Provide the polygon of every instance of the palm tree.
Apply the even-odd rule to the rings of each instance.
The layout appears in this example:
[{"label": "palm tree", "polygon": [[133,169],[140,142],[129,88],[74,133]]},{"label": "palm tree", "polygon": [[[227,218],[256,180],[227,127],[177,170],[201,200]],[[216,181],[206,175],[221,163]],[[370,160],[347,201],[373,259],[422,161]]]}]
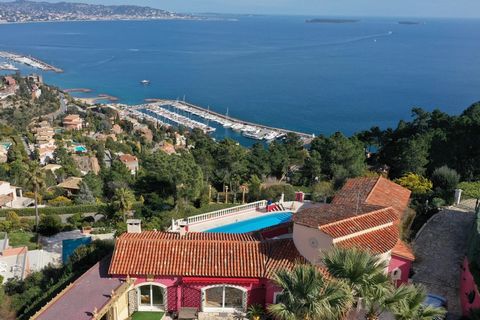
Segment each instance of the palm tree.
[{"label": "palm tree", "polygon": [[390,284],[386,273],[387,265],[385,261],[379,256],[373,255],[366,251],[355,248],[343,249],[345,248],[333,248],[324,255],[323,261],[329,273],[335,278],[346,281],[353,291],[354,297],[358,299],[365,296],[369,290],[376,287],[380,288],[384,288]]},{"label": "palm tree", "polygon": [[291,271],[279,271],[275,274],[274,279],[275,283],[284,290],[278,298],[277,303],[269,306],[267,311],[275,318],[281,320],[294,320],[301,319],[305,320],[320,319],[338,319],[347,312],[351,305],[352,298],[351,292],[345,282],[325,279],[323,275],[315,266],[309,265],[298,265]]},{"label": "palm tree", "polygon": [[400,303],[407,298],[410,289],[406,286],[401,286],[397,288],[394,287],[393,284],[388,285],[380,284],[382,285],[373,286],[371,287],[363,293],[363,302],[365,309],[365,320],[378,320],[383,312],[388,311],[392,311],[398,303]]},{"label": "palm tree", "polygon": [[45,173],[40,167],[37,162],[29,162],[29,169],[25,176],[25,183],[31,186],[34,192],[35,217],[36,230],[38,230],[39,219],[38,204],[38,194],[41,189],[45,186]]},{"label": "palm tree", "polygon": [[441,317],[445,315],[446,311],[445,309],[425,305],[424,303],[426,299],[427,294],[425,288],[419,285],[409,285],[405,286],[406,290],[406,297],[396,304],[392,310],[396,320],[431,320],[437,317]]},{"label": "palm tree", "polygon": [[113,199],[113,204],[116,209],[122,214],[124,221],[126,221],[126,215],[132,208],[133,204],[135,200],[135,197],[133,193],[130,189],[126,188],[119,188],[114,191],[116,192],[115,193]]}]

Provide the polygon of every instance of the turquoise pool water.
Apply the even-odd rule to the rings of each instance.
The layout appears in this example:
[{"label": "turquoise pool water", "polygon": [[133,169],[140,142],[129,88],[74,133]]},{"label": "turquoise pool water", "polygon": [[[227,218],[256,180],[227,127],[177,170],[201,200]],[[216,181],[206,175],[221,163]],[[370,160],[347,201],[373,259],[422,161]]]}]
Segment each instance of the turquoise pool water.
[{"label": "turquoise pool water", "polygon": [[244,233],[254,231],[286,222],[291,221],[292,217],[292,213],[288,212],[280,213],[270,214],[234,223],[211,229],[205,231],[205,232],[224,233]]},{"label": "turquoise pool water", "polygon": [[4,142],[0,143],[0,144],[5,147],[6,150],[8,150],[12,144],[11,142]]},{"label": "turquoise pool water", "polygon": [[79,146],[75,146],[75,152],[80,152],[84,153],[82,152],[87,152],[87,150],[85,146],[77,145]]}]

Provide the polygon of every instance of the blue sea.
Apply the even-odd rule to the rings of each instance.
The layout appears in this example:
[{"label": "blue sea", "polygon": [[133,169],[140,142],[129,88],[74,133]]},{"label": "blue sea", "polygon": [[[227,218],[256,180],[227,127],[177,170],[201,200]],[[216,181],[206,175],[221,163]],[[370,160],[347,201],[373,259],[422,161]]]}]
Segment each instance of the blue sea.
[{"label": "blue sea", "polygon": [[[120,102],[132,104],[142,103],[145,98],[180,98],[212,109],[238,118],[268,125],[317,134],[329,134],[339,130],[348,135],[375,125],[383,128],[397,125],[400,119],[409,119],[411,108],[417,106],[430,110],[437,108],[452,114],[457,114],[480,98],[480,20],[414,19],[421,23],[414,25],[397,24],[400,19],[362,18],[356,23],[304,23],[308,17],[292,16],[237,16],[235,20],[197,21],[132,21],[41,23],[0,25],[0,49],[34,56],[65,70],[64,74],[44,73],[45,81],[63,88],[92,88],[94,94],[106,93],[120,98]],[[231,131],[221,128],[216,132],[217,137],[233,135]],[[143,86],[138,82],[143,79],[150,79],[151,85]],[[21,68],[26,72],[32,72],[27,68]]]}]

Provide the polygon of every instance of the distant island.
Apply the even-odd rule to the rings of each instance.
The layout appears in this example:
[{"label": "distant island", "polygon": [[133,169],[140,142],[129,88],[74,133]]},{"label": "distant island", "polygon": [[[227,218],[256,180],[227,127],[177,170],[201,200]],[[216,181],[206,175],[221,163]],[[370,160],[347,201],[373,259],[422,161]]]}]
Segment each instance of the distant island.
[{"label": "distant island", "polygon": [[190,15],[179,14],[160,9],[131,5],[96,5],[80,3],[59,2],[57,3],[41,2],[21,0],[10,2],[0,2],[0,23],[44,22],[59,21],[86,21],[119,20],[149,20],[172,19],[193,19],[194,17]]},{"label": "distant island", "polygon": [[308,19],[304,22],[309,23],[354,23],[359,21],[361,20],[351,19],[341,19],[323,18],[316,18],[312,19]]},{"label": "distant island", "polygon": [[409,25],[417,25],[421,23],[414,21],[413,21],[398,21],[398,24]]}]

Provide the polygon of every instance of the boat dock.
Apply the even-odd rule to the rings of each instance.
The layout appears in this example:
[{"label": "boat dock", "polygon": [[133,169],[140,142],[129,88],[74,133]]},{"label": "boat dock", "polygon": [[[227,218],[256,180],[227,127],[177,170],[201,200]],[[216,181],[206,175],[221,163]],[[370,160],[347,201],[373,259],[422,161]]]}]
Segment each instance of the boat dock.
[{"label": "boat dock", "polygon": [[165,122],[164,120],[176,123],[177,125],[181,125],[191,129],[197,128],[207,133],[215,131],[215,128],[209,126],[205,124],[168,110],[164,108],[159,103],[149,104],[135,106],[130,108],[149,116],[151,118],[155,118],[161,122]]},{"label": "boat dock", "polygon": [[166,107],[170,106],[174,108],[206,120],[215,122],[226,128],[241,132],[243,136],[253,139],[271,141],[284,137],[289,133],[293,133],[299,136],[305,144],[309,144],[315,136],[312,134],[308,134],[291,130],[284,129],[266,126],[238,119],[225,115],[219,113],[184,101],[156,99],[155,105],[162,107]]},{"label": "boat dock", "polygon": [[19,63],[35,68],[45,71],[51,71],[59,73],[63,73],[63,70],[33,57],[29,56],[22,55],[10,52],[4,51],[0,51],[0,58],[2,58],[15,62]]}]

